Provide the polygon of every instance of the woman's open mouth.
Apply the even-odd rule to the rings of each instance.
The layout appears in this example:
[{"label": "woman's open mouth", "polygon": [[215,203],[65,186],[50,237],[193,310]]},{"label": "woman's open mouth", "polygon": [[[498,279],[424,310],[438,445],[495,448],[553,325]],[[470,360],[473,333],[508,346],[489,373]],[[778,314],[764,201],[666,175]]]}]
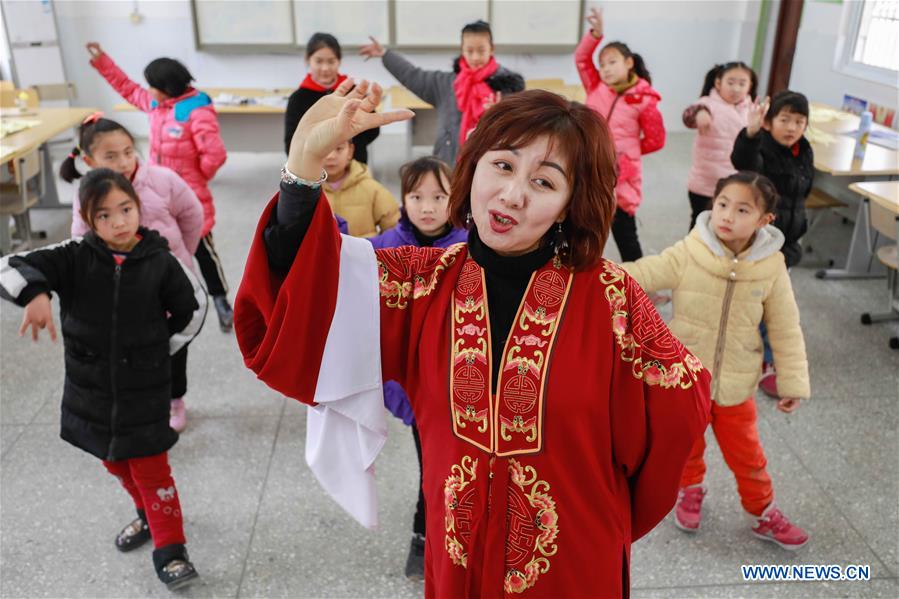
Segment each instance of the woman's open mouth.
[{"label": "woman's open mouth", "polygon": [[514,226],[518,224],[516,220],[510,216],[492,210],[489,211],[490,219],[490,224],[493,231],[499,233],[504,233],[510,230]]}]

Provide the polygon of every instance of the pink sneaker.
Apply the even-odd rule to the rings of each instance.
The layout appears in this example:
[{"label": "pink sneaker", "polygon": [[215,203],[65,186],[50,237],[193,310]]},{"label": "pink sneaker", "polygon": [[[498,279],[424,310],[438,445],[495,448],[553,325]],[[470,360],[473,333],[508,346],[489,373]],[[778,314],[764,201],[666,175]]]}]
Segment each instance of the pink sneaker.
[{"label": "pink sneaker", "polygon": [[755,518],[755,523],[752,527],[753,534],[757,537],[774,543],[787,550],[794,551],[805,545],[810,537],[807,532],[790,522],[777,506],[772,502],[765,510],[760,517]]},{"label": "pink sneaker", "polygon": [[704,486],[700,484],[686,487],[680,488],[678,494],[678,499],[675,508],[675,525],[681,530],[686,532],[693,533],[699,530],[701,521],[701,507],[704,497],[707,492]]},{"label": "pink sneaker", "polygon": [[762,376],[759,382],[759,388],[771,398],[780,399],[777,389],[776,370],[771,364],[765,364]]},{"label": "pink sneaker", "polygon": [[180,433],[186,428],[186,408],[183,399],[171,399],[170,410],[170,427]]}]

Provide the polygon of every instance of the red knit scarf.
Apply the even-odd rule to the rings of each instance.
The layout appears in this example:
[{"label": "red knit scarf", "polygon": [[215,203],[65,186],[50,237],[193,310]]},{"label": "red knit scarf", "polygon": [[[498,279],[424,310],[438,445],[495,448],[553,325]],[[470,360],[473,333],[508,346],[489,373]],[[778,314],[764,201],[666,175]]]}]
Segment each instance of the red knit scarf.
[{"label": "red knit scarf", "polygon": [[459,140],[460,146],[465,140],[468,132],[475,127],[485,110],[484,104],[492,98],[494,91],[484,82],[497,71],[498,66],[493,55],[485,66],[473,70],[468,64],[464,57],[460,57],[459,64],[460,70],[457,74],[453,85],[458,107],[462,114]]},{"label": "red knit scarf", "polygon": [[311,75],[307,73],[306,77],[301,83],[299,87],[302,89],[306,89],[318,92],[328,92],[332,91],[344,81],[348,76],[339,73],[337,79],[333,86],[327,87],[322,86],[314,81]]}]

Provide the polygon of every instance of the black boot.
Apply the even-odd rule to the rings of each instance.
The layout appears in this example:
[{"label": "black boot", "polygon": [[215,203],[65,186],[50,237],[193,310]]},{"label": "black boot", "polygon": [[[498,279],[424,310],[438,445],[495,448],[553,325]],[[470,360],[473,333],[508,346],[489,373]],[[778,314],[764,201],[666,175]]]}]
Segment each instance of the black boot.
[{"label": "black boot", "polygon": [[151,535],[146,518],[144,510],[137,510],[138,518],[127,525],[117,536],[115,540],[116,547],[119,551],[128,552],[141,546],[151,539]]},{"label": "black boot", "polygon": [[425,537],[419,534],[414,534],[411,540],[409,553],[407,559],[405,570],[406,577],[411,580],[424,580],[424,574]]},{"label": "black boot", "polygon": [[220,327],[223,332],[230,332],[233,327],[233,311],[226,295],[217,295],[213,297],[214,305],[219,319]]},{"label": "black boot", "polygon": [[170,591],[182,588],[198,578],[198,574],[190,561],[185,547],[181,544],[171,544],[153,551],[153,561],[158,577],[167,587]]}]

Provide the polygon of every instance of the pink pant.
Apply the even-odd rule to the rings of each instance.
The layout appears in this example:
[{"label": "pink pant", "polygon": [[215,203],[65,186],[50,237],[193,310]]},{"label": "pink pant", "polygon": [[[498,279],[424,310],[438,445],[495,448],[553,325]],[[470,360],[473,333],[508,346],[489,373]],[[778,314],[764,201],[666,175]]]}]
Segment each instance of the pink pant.
[{"label": "pink pant", "polygon": [[125,489],[131,496],[137,509],[145,512],[155,548],[159,549],[168,545],[185,543],[182,514],[178,495],[167,459],[167,452],[152,456],[128,459],[114,462],[102,461],[108,471],[119,479]]}]

